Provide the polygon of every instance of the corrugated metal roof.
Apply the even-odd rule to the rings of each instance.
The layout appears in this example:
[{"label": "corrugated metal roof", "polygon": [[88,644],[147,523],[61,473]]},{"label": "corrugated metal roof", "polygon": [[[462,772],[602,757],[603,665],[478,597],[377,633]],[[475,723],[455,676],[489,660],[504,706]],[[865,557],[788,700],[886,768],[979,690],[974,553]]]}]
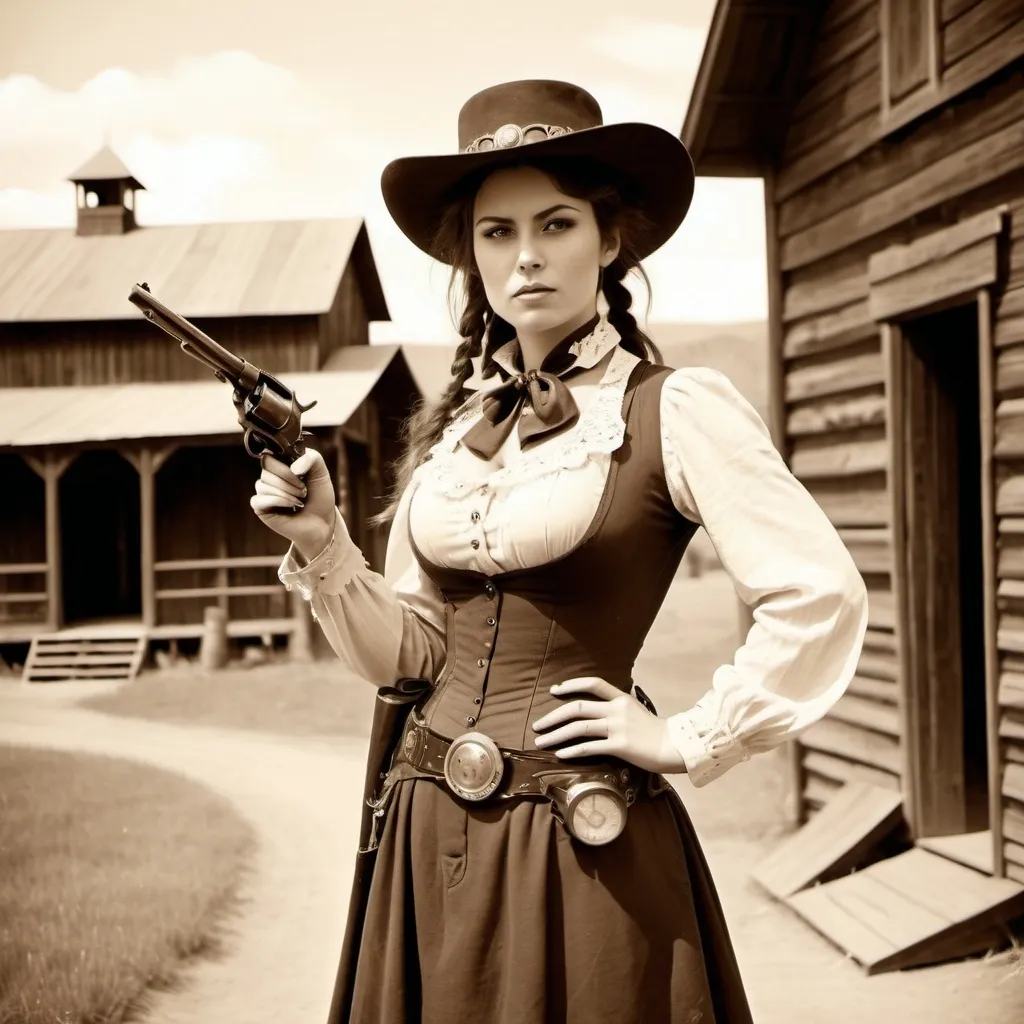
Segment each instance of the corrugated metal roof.
[{"label": "corrugated metal roof", "polygon": [[0,230],[0,322],[108,321],[142,317],[127,298],[133,284],[145,281],[162,301],[187,318],[238,316],[318,314],[330,309],[349,259],[354,259],[371,321],[389,319],[363,221],[359,218],[296,221],[152,226],[139,227],[122,235],[77,236],[72,228]]},{"label": "corrugated metal roof", "polygon": [[92,157],[83,164],[79,169],[69,176],[67,180],[74,182],[105,180],[130,179],[137,188],[144,188],[116,154],[108,146],[104,146]]},{"label": "corrugated metal roof", "polygon": [[[0,388],[0,448],[23,448],[69,443],[241,434],[228,386],[213,379],[206,381],[142,383],[111,385],[25,388]],[[347,347],[337,356],[332,372],[275,374],[304,404],[316,399],[317,405],[303,415],[303,425],[310,428],[344,425],[366,397],[399,350],[397,344]]]}]

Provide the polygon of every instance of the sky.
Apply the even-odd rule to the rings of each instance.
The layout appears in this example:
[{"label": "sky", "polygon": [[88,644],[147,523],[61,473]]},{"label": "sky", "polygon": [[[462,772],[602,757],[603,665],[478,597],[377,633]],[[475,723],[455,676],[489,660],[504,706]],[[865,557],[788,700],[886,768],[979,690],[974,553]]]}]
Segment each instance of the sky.
[{"label": "sky", "polygon": [[[458,109],[474,92],[499,82],[525,78],[557,78],[583,86],[597,98],[606,122],[642,120],[680,134],[715,0],[504,0],[174,0],[0,0],[0,229],[74,226],[74,188],[65,178],[107,142],[147,189],[137,195],[136,214],[139,224],[363,217],[393,321],[371,324],[373,342],[449,342],[456,338],[445,297],[449,271],[420,252],[394,227],[379,192],[380,170],[398,156],[455,152]],[[690,213],[673,238],[643,263],[653,286],[649,322],[718,322],[764,319],[767,309],[763,196],[761,179],[698,178]],[[647,291],[631,283],[641,320],[646,312]]]}]

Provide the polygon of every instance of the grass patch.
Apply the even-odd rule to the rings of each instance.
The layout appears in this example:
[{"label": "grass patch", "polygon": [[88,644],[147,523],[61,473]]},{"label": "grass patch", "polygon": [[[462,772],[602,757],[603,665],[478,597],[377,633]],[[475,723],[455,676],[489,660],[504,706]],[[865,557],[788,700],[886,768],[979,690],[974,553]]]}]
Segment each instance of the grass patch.
[{"label": "grass patch", "polygon": [[256,844],[255,833],[227,801],[191,781],[137,762],[91,755],[0,746],[0,1012],[0,1024],[116,1024],[145,1007],[146,989],[170,987],[185,960],[199,954],[214,955],[220,950],[223,923],[237,905],[237,886]]}]

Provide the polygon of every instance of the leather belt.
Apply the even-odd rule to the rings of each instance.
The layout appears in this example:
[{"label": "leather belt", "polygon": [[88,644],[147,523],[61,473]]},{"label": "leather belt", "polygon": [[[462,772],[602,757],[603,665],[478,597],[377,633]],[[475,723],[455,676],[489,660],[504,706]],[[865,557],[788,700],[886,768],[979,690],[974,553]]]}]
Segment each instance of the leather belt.
[{"label": "leather belt", "polygon": [[614,839],[625,826],[626,811],[636,800],[655,797],[669,786],[662,777],[616,759],[589,758],[568,762],[547,753],[499,748],[485,733],[471,732],[450,740],[428,729],[412,711],[406,723],[376,807],[379,816],[383,812],[396,783],[411,778],[424,777],[443,781],[455,795],[472,802],[533,797],[547,798],[571,835],[590,845],[601,845]]}]

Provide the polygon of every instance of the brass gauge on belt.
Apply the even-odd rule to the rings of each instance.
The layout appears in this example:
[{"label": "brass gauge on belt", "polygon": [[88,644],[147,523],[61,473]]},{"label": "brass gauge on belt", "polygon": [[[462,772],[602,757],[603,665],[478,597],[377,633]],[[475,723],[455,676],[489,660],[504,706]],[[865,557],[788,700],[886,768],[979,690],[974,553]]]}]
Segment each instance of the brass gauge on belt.
[{"label": "brass gauge on belt", "polygon": [[589,845],[604,845],[618,837],[625,827],[627,814],[627,803],[617,791],[601,781],[584,781],[570,785],[565,794],[565,823],[574,837]]}]

